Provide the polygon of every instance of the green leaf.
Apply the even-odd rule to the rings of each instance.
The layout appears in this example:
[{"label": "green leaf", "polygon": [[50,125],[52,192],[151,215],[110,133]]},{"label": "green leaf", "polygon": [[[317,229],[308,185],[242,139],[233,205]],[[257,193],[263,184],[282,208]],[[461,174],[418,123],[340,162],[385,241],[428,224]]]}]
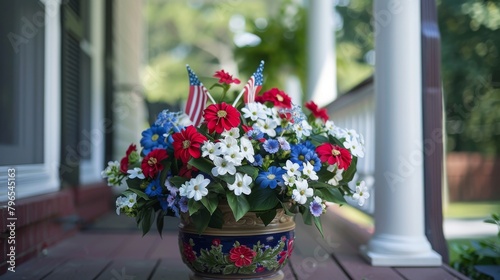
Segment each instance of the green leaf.
[{"label": "green leaf", "polygon": [[178,176],[174,176],[169,179],[169,182],[178,188],[180,188],[185,182],[189,181],[189,179],[184,177]]},{"label": "green leaf", "polygon": [[141,187],[142,182],[145,182],[144,181],[140,179],[135,178],[133,179],[127,179],[126,182],[129,189],[135,189],[139,190],[141,189],[140,185]]},{"label": "green leaf", "polygon": [[143,192],[141,190],[129,188],[128,190],[132,192],[137,194],[137,195],[145,200],[150,200],[150,198]]},{"label": "green leaf", "polygon": [[248,197],[250,203],[250,207],[251,211],[266,211],[275,208],[280,202],[276,195],[276,191],[272,189],[268,188],[254,187],[252,191]]},{"label": "green leaf", "polygon": [[357,157],[353,157],[353,158],[349,167],[347,170],[348,171],[343,172],[342,176],[343,176],[342,182],[348,182],[352,181],[357,169],[356,167],[357,163]]},{"label": "green leaf", "polygon": [[315,195],[319,196],[319,197],[328,201],[331,202],[339,204],[343,204],[347,203],[343,195],[338,188],[337,188],[330,187],[330,188],[315,189]]},{"label": "green leaf", "polygon": [[219,200],[217,195],[213,193],[210,193],[206,196],[202,197],[201,202],[209,212],[212,215],[217,207],[219,203]]},{"label": "green leaf", "polygon": [[266,227],[276,216],[276,209],[271,209],[271,210],[264,212],[255,214],[263,221],[263,222]]},{"label": "green leaf", "polygon": [[191,215],[191,219],[192,219],[195,226],[198,234],[201,234],[205,230],[208,225],[210,221],[210,214],[206,209],[202,209],[198,211],[195,214]]},{"label": "green leaf", "polygon": [[159,232],[160,237],[162,237],[162,232],[164,225],[164,219],[165,213],[163,211],[159,211],[156,222],[157,226],[158,234]]},{"label": "green leaf", "polygon": [[[332,188],[336,188],[335,187],[327,183],[318,181],[310,181],[308,185],[313,188],[316,189]],[[338,187],[337,185],[336,187]]]},{"label": "green leaf", "polygon": [[255,167],[250,165],[244,165],[236,167],[237,171],[241,172],[241,173],[249,175],[252,179],[255,179],[258,175],[259,169]]},{"label": "green leaf", "polygon": [[201,158],[191,158],[188,163],[203,172],[207,174],[212,174],[211,171],[213,167],[215,167],[212,162],[207,159],[203,158],[199,157]]},{"label": "green leaf", "polygon": [[240,196],[236,196],[233,192],[228,192],[227,195],[227,200],[230,207],[233,213],[235,220],[237,221],[243,217],[250,209],[250,206],[245,196],[241,195]]},{"label": "green leaf", "polygon": [[315,144],[313,145],[317,146],[324,143],[329,142],[329,140],[326,136],[320,135],[312,135],[310,136],[312,144]]},{"label": "green leaf", "polygon": [[200,209],[202,205],[199,201],[195,201],[194,199],[189,199],[188,202],[189,215],[193,215],[194,214]]},{"label": "green leaf", "polygon": [[221,229],[224,223],[222,211],[218,208],[213,212],[213,213],[210,219],[210,221],[208,226],[212,228],[216,228]]},{"label": "green leaf", "polygon": [[220,183],[214,182],[213,181],[206,187],[208,188],[210,192],[221,194],[225,194],[226,192],[224,188]]},{"label": "green leaf", "polygon": [[305,209],[303,213],[302,212],[302,216],[304,223],[304,224],[308,225],[312,225],[312,217],[313,217],[308,207],[304,207]]},{"label": "green leaf", "polygon": [[150,209],[144,209],[144,211],[141,227],[143,232],[143,236],[147,234],[148,233],[150,229],[155,216],[155,212],[153,208],[148,208]]},{"label": "green leaf", "polygon": [[313,220],[316,227],[319,231],[320,232],[322,237],[324,238],[324,235],[321,222],[319,217],[312,216],[312,220]]}]

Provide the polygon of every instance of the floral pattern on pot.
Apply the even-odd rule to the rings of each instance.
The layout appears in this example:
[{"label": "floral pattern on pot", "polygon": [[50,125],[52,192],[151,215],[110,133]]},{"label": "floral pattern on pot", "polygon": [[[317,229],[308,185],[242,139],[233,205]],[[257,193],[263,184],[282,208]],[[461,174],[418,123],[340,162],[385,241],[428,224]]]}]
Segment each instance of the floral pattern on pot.
[{"label": "floral pattern on pot", "polygon": [[202,276],[213,275],[223,275],[227,277],[252,274],[260,277],[273,274],[280,270],[287,262],[293,250],[294,238],[294,230],[290,231],[271,234],[267,234],[248,236],[217,236],[179,232],[179,246],[183,261],[197,274]]}]

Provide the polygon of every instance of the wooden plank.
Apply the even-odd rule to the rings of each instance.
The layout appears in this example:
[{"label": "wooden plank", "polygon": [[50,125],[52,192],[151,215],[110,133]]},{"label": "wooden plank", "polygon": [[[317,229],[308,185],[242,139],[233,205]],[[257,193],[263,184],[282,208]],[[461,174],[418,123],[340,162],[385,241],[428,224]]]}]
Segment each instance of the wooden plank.
[{"label": "wooden plank", "polygon": [[92,234],[80,233],[73,237],[68,239],[49,249],[49,254],[52,256],[57,256],[71,258],[102,258],[111,256],[124,245],[125,240],[131,234]]},{"label": "wooden plank", "polygon": [[444,263],[441,267],[449,273],[458,279],[463,280],[468,280],[469,278],[457,271],[445,264]]},{"label": "wooden plank", "polygon": [[406,267],[402,268],[393,268],[397,271],[402,275],[409,280],[432,279],[448,280],[455,279],[459,279],[441,267]]},{"label": "wooden plank", "polygon": [[404,279],[396,271],[389,267],[380,267],[372,266],[365,261],[359,254],[354,254],[341,253],[337,254],[334,254],[334,257],[337,261],[343,268],[350,278],[355,279],[389,279],[393,280],[400,279]]},{"label": "wooden plank", "polygon": [[294,244],[294,250],[291,257],[291,267],[297,279],[306,279],[310,278],[327,279],[349,279],[342,269],[331,256],[329,250],[332,250],[326,245],[321,245],[321,243],[327,242],[321,238],[316,238],[315,233],[310,232],[317,229],[315,228],[306,228],[306,225],[298,224],[296,228],[296,238]]},{"label": "wooden plank", "polygon": [[188,279],[191,272],[189,268],[185,265],[180,258],[167,258],[161,259],[152,276],[149,280],[177,279]]},{"label": "wooden plank", "polygon": [[178,241],[178,237],[177,233],[169,233],[163,232],[163,238],[159,240],[156,246],[148,253],[147,258],[154,259],[163,259],[161,258],[177,259],[181,260],[181,257],[179,249]]},{"label": "wooden plank", "polygon": [[3,280],[20,280],[24,279],[29,280],[36,280],[41,279],[47,275],[51,272],[57,267],[62,265],[68,259],[62,258],[43,257],[39,257],[24,263],[17,267],[14,273],[8,272],[0,277]]},{"label": "wooden plank", "polygon": [[[143,236],[140,234],[128,234],[123,236],[126,237],[121,241],[121,245],[115,250],[111,256],[113,259],[120,258],[129,258],[146,259],[147,255],[153,250],[157,247],[163,247],[161,240],[159,236],[154,234],[150,235]],[[168,248],[164,247],[165,251]]]},{"label": "wooden plank", "polygon": [[[157,260],[130,259],[129,259],[122,259],[114,261],[102,271],[102,273],[94,280],[126,279],[148,279],[153,273],[159,261]],[[70,279],[68,278],[60,278],[63,279]]]},{"label": "wooden plank", "polygon": [[46,277],[42,279],[47,280],[61,280],[59,279],[84,280],[93,279],[99,275],[109,263],[109,260],[83,259],[74,259],[67,262],[57,267]]}]

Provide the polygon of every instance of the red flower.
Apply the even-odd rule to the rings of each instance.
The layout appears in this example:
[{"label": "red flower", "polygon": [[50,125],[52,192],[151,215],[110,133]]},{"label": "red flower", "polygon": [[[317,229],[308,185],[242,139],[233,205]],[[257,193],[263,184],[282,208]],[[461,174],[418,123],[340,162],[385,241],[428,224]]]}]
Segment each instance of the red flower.
[{"label": "red flower", "polygon": [[204,110],[203,115],[204,118],[207,123],[207,127],[210,133],[214,132],[221,133],[225,130],[229,130],[240,125],[240,114],[237,109],[230,105],[223,102],[220,104],[211,104]]},{"label": "red flower", "polygon": [[212,245],[216,247],[220,246],[221,242],[220,239],[213,239],[212,241]]},{"label": "red flower", "polygon": [[143,174],[147,177],[154,178],[162,169],[163,171],[163,166],[160,162],[168,157],[166,150],[162,149],[156,149],[147,154],[143,159],[141,166]]},{"label": "red flower", "polygon": [[219,78],[219,83],[231,84],[232,83],[236,84],[240,84],[240,80],[236,78],[233,79],[232,75],[231,75],[223,70],[216,71],[216,72],[214,76],[215,78]]},{"label": "red flower", "polygon": [[127,174],[129,162],[129,157],[132,152],[137,151],[136,146],[135,144],[130,144],[126,152],[126,156],[121,159],[120,164],[120,171],[125,174]]},{"label": "red flower", "polygon": [[126,156],[129,157],[132,152],[137,151],[136,146],[135,144],[130,144],[126,152]]},{"label": "red flower", "polygon": [[272,88],[272,89],[265,92],[264,92],[262,96],[257,96],[255,99],[256,102],[263,103],[268,102],[272,102],[274,106],[285,108],[289,108],[288,109],[292,107],[291,100],[291,99],[285,92],[281,91],[277,88]]},{"label": "red flower", "polygon": [[314,101],[310,101],[305,104],[305,106],[308,110],[309,109],[316,118],[320,118],[324,120],[326,122],[329,118],[327,110],[323,108],[324,109],[319,109],[317,104],[314,103]]},{"label": "red flower", "polygon": [[175,158],[180,159],[182,162],[187,163],[191,157],[195,158],[199,158],[201,155],[201,146],[207,139],[204,135],[198,132],[195,127],[191,125],[187,127],[183,130],[172,135],[173,140],[174,154]]},{"label": "red flower", "polygon": [[324,143],[316,148],[316,152],[320,158],[321,162],[328,162],[329,165],[337,164],[339,169],[347,170],[351,163],[352,159],[350,152],[346,149],[339,146],[328,143]]},{"label": "red flower", "polygon": [[256,256],[256,252],[255,252],[246,246],[245,245],[241,245],[241,246],[234,247],[231,249],[229,253],[229,257],[230,261],[234,263],[236,267],[243,267],[251,265],[254,257]]},{"label": "red flower", "polygon": [[193,177],[192,173],[195,172],[200,171],[192,165],[186,164],[179,169],[179,173],[178,175],[185,178],[191,178]]},{"label": "red flower", "polygon": [[196,256],[190,244],[184,243],[183,246],[183,252],[184,256],[188,262],[194,262],[196,260]]},{"label": "red flower", "polygon": [[122,158],[120,162],[120,172],[125,173],[123,174],[127,174],[129,162],[128,156],[126,156]]}]

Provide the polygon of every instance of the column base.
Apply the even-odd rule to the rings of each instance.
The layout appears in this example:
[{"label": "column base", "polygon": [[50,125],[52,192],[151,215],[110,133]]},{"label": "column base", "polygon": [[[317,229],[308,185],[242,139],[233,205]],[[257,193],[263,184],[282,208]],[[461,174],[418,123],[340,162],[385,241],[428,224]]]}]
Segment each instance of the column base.
[{"label": "column base", "polygon": [[396,266],[403,267],[438,266],[442,266],[442,261],[441,256],[436,252],[432,250],[424,253],[403,255],[401,254],[391,254],[385,253],[385,254],[369,251],[368,246],[364,245],[360,246],[360,251],[363,257],[373,266]]}]

